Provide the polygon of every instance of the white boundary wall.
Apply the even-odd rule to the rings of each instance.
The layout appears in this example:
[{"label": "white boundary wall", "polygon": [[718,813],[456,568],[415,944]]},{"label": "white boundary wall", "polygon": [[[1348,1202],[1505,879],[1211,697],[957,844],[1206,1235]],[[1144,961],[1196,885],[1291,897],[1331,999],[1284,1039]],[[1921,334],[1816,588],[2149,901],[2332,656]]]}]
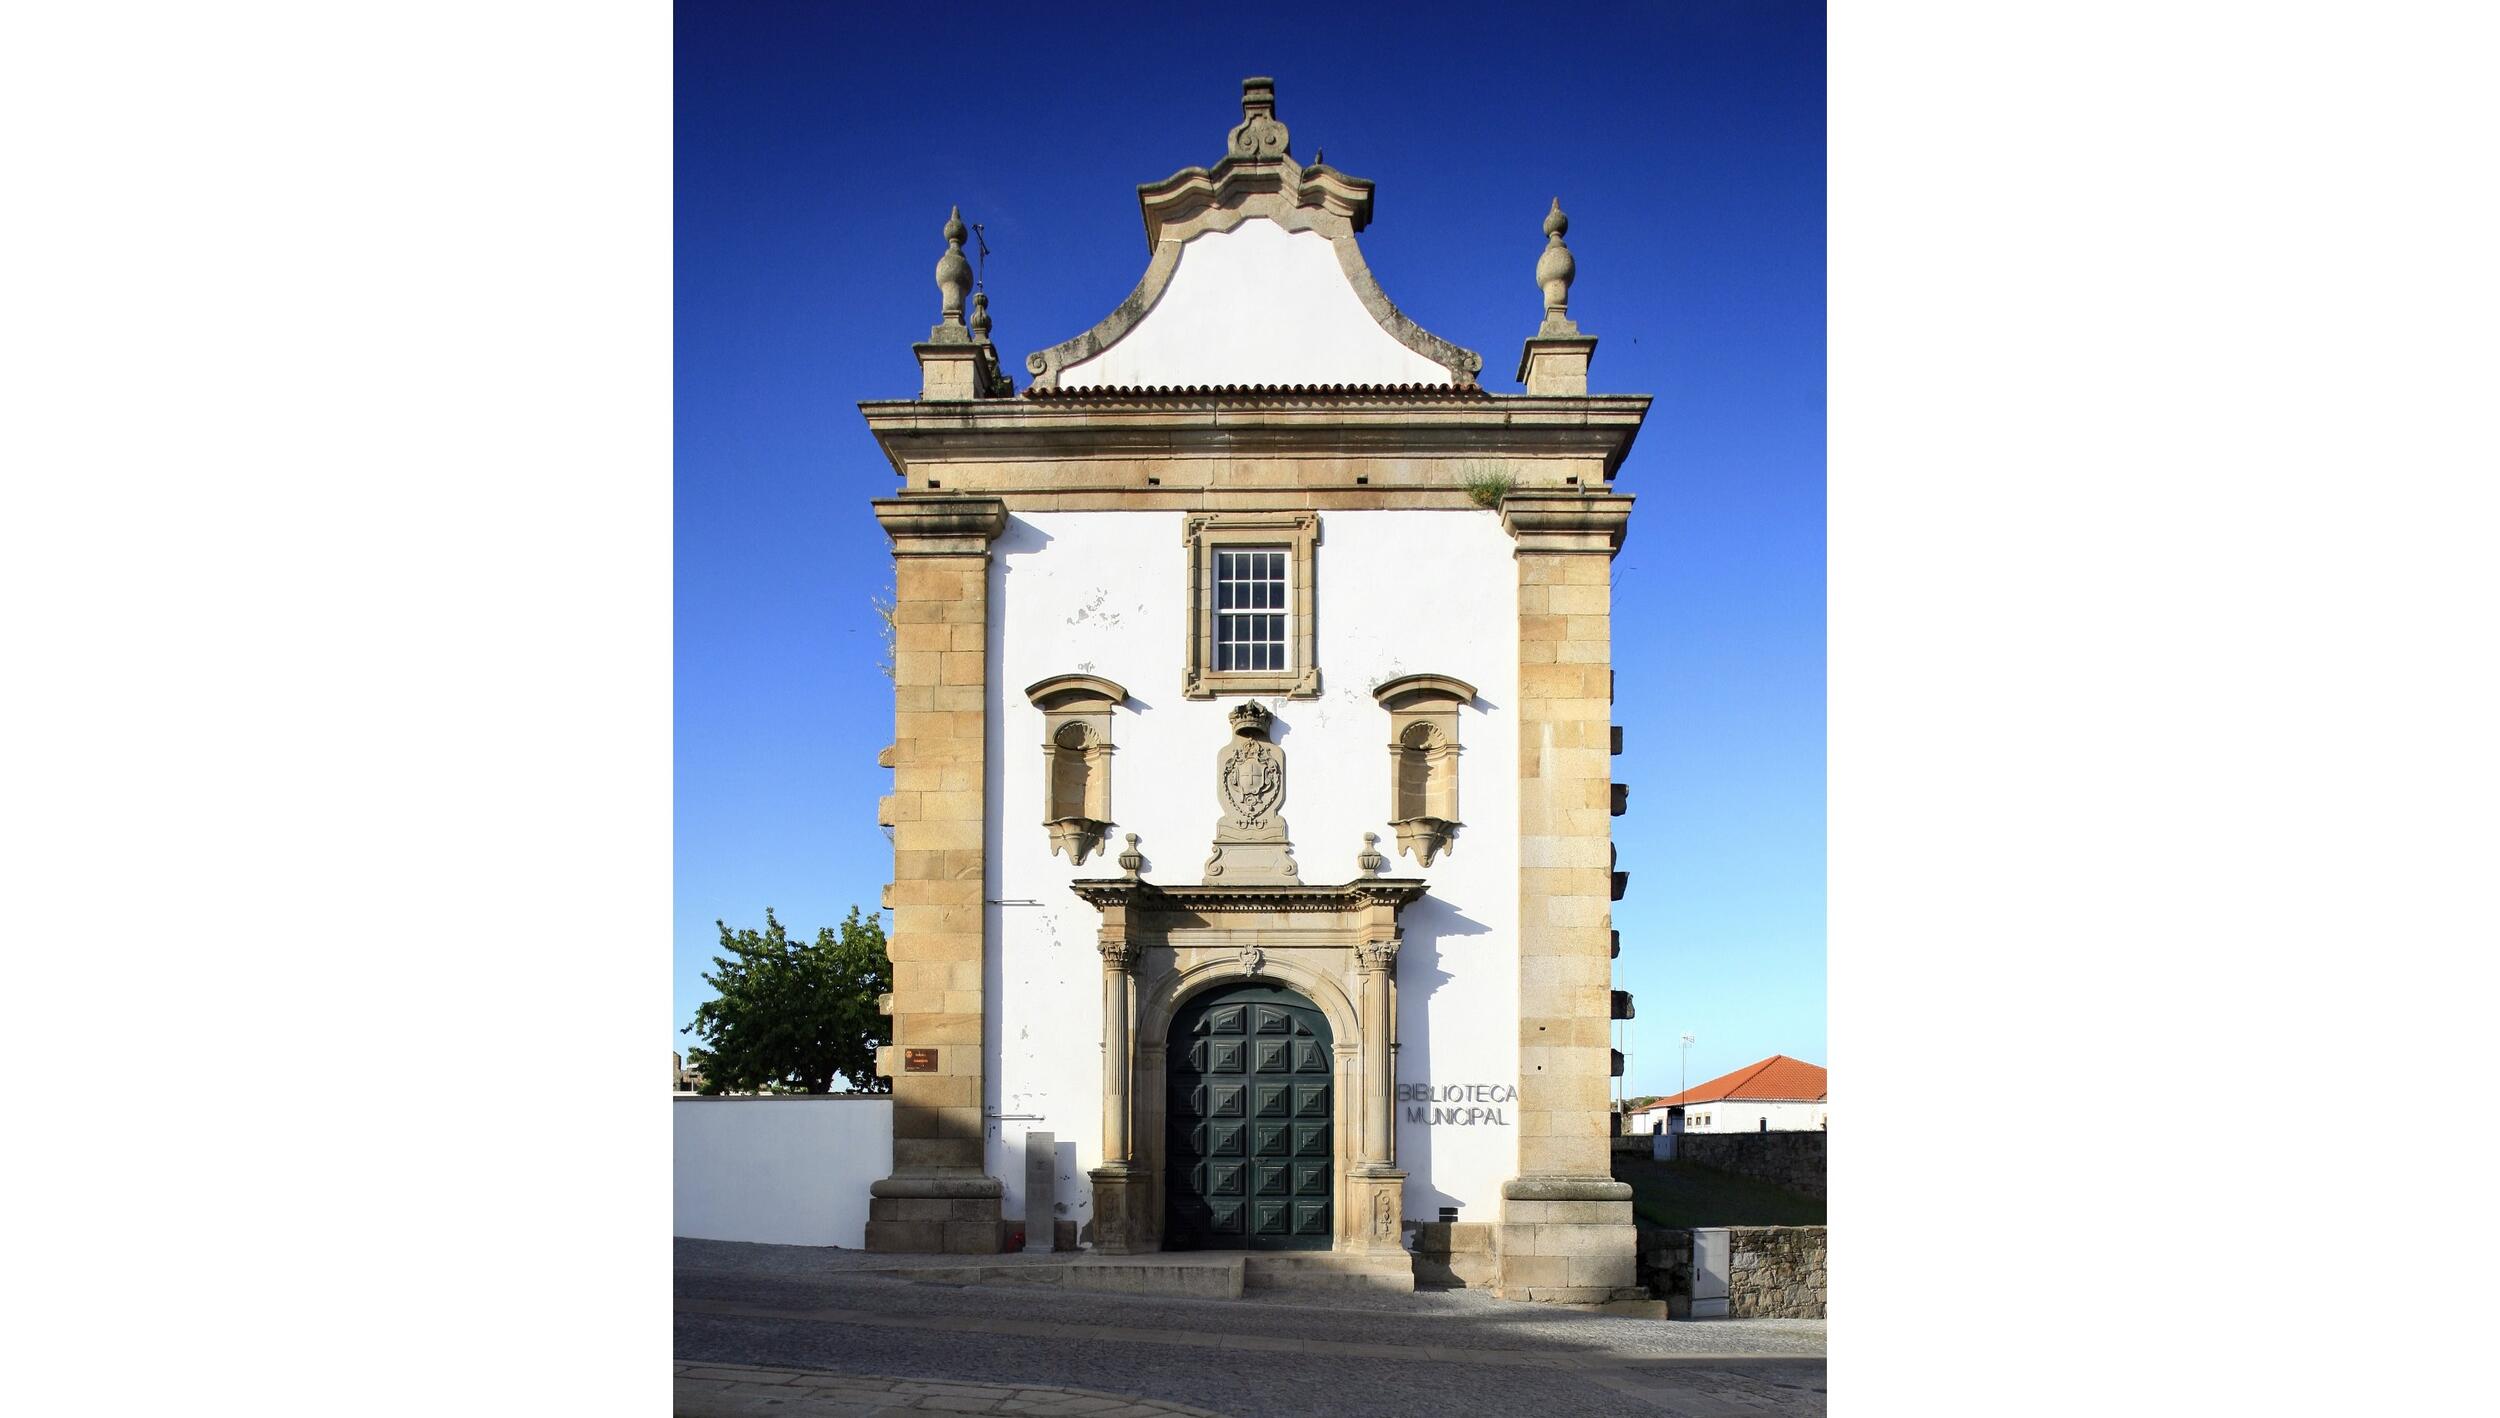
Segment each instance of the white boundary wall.
[{"label": "white boundary wall", "polygon": [[892,1172],[892,1106],[890,1097],[780,1096],[763,1098],[678,1098],[672,1101],[674,1144],[674,1234],[681,1237],[746,1242],[863,1248],[870,1184]]},{"label": "white boundary wall", "polygon": [[1769,1132],[1824,1130],[1828,1115],[1828,1102],[1736,1100],[1689,1104],[1685,1110],[1685,1131],[1697,1134],[1713,1134],[1761,1131],[1767,1118]]}]

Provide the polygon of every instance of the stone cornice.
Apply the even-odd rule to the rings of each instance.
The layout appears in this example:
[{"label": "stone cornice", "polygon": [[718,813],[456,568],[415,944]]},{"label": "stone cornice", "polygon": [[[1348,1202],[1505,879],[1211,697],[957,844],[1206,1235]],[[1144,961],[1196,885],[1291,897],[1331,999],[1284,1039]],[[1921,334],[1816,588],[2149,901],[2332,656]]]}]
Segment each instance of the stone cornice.
[{"label": "stone cornice", "polygon": [[877,518],[892,540],[895,556],[928,555],[985,555],[989,544],[1005,527],[1006,505],[995,497],[952,496],[874,499],[871,504]]},{"label": "stone cornice", "polygon": [[1340,885],[1279,885],[1257,886],[1183,884],[1165,885],[1127,878],[1080,879],[1070,883],[1071,891],[1097,908],[1116,907],[1143,913],[1205,915],[1245,913],[1350,913],[1377,906],[1401,908],[1420,898],[1428,887],[1423,878],[1363,878]]},{"label": "stone cornice", "polygon": [[1519,552],[1597,553],[1611,555],[1620,548],[1634,499],[1629,494],[1537,491],[1514,492],[1501,500],[1500,509],[1504,528],[1515,537]]},{"label": "stone cornice", "polygon": [[[1648,395],[1494,396],[1478,399],[1401,399],[1394,396],[1277,396],[1213,394],[1068,401],[997,400],[934,404],[910,400],[864,401],[859,408],[895,473],[916,487],[934,475],[948,488],[983,493],[1071,490],[1055,468],[1113,459],[1211,459],[1220,470],[1206,482],[1229,482],[1222,468],[1257,457],[1578,460],[1597,478],[1612,478],[1627,455],[1651,403]],[[1001,464],[1055,464],[1053,476]],[[1168,488],[1181,468],[1160,469]],[[1434,490],[1454,491],[1459,478],[1452,476]],[[1520,469],[1523,483],[1537,481],[1533,469]],[[1126,485],[1143,490],[1142,475]]]}]

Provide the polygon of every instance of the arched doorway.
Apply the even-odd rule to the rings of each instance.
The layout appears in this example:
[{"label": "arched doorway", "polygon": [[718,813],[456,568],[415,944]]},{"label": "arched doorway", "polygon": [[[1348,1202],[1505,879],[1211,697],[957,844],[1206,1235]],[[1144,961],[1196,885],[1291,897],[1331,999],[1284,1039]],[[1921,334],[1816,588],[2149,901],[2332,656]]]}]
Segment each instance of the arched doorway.
[{"label": "arched doorway", "polygon": [[1307,997],[1270,984],[1237,984],[1216,988],[1185,1003],[1174,1017],[1166,1077],[1165,1141],[1166,1247],[1170,1249],[1330,1249],[1334,1228],[1333,1037],[1326,1017]]}]

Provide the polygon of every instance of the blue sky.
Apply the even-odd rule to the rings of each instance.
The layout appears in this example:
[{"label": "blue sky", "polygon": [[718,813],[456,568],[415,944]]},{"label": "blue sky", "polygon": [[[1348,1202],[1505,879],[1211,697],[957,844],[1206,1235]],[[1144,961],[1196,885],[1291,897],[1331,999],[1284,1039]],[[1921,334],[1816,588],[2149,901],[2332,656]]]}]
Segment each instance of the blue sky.
[{"label": "blue sky", "polygon": [[1011,7],[713,3],[678,7],[676,94],[675,1021],[701,1001],[718,918],[760,926],[766,906],[804,933],[876,901],[891,851],[873,819],[892,714],[871,601],[890,580],[890,557],[866,503],[895,485],[853,405],[917,389],[910,347],[937,318],[933,270],[949,205],[985,226],[995,336],[1021,377],[1021,356],[1088,328],[1130,291],[1148,258],[1134,188],[1219,157],[1244,75],[1272,75],[1295,152],[1378,183],[1364,254],[1385,290],[1421,326],[1485,355],[1485,384],[1502,392],[1542,308],[1532,274],[1549,199],[1561,197],[1579,270],[1571,312],[1600,341],[1591,388],[1656,398],[1616,486],[1641,498],[1615,571],[1617,704],[1631,804],[1615,835],[1632,887],[1615,912],[1624,943],[1615,983],[1634,992],[1632,1091],[1672,1091],[1679,1031],[1693,1030],[1692,1082],[1778,1052],[1825,1062],[1824,55],[1820,5],[1730,0],[1534,11],[1514,6]]}]

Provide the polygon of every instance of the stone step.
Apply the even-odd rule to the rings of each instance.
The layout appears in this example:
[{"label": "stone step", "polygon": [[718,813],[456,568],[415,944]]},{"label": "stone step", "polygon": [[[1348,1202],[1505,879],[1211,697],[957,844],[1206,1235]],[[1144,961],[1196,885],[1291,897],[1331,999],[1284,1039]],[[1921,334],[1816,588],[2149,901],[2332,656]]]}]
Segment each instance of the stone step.
[{"label": "stone step", "polygon": [[1238,1298],[1245,1287],[1245,1269],[1241,1253],[1152,1253],[1124,1256],[1091,1256],[1069,1263],[1064,1269],[1067,1288],[1097,1292],[1213,1298]]},{"label": "stone step", "polygon": [[1411,1293],[1415,1287],[1412,1257],[1403,1251],[1376,1252],[1256,1251],[1245,1253],[1244,1289],[1249,1290],[1357,1290]]},{"label": "stone step", "polygon": [[1127,1256],[1087,1256],[1051,1261],[958,1265],[909,1265],[869,1272],[914,1283],[954,1287],[969,1285],[1054,1285],[1093,1292],[1237,1299],[1245,1285],[1242,1253],[1228,1253],[1168,1253]]},{"label": "stone step", "polygon": [[932,1285],[1055,1285],[1094,1292],[1237,1299],[1245,1290],[1368,1291],[1411,1293],[1416,1287],[1413,1257],[1406,1252],[1232,1251],[1195,1251],[1085,1256],[1060,1260],[978,1264],[919,1264],[878,1269],[869,1273]]}]

